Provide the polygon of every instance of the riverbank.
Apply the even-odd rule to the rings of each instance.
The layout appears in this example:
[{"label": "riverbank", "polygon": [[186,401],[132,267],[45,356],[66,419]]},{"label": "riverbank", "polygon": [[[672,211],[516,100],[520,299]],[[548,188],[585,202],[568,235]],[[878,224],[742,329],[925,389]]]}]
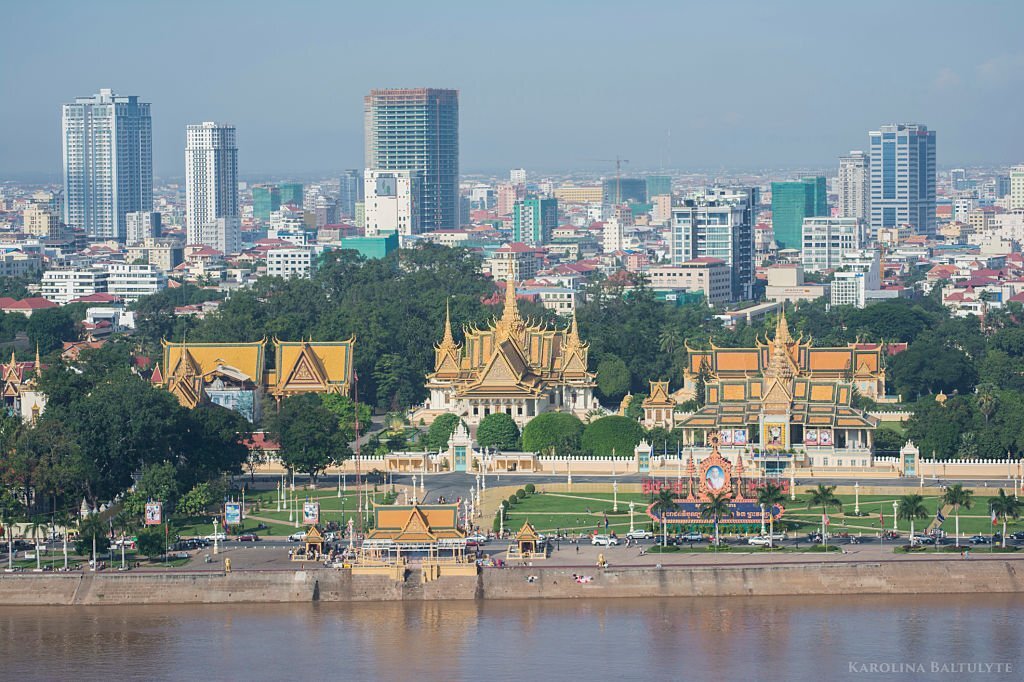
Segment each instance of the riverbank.
[{"label": "riverbank", "polygon": [[423,583],[419,571],[408,571],[404,582],[381,576],[352,575],[349,571],[331,569],[240,571],[68,574],[0,574],[0,605],[91,605],[398,601],[676,597],[785,596],[801,595],[838,596],[882,594],[1024,593],[1024,561],[999,557],[980,557],[967,561],[954,558],[925,561],[893,559],[877,561],[809,561],[780,564],[763,563],[687,566],[641,566],[600,569],[585,566],[527,567],[482,570],[476,577],[447,577]]}]

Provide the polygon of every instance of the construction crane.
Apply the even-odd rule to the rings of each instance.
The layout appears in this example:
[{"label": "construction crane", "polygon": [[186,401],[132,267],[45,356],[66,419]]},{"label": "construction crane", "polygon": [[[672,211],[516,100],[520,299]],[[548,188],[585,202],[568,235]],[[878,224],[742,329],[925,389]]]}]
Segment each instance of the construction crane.
[{"label": "construction crane", "polygon": [[592,161],[607,163],[615,163],[616,171],[616,188],[614,205],[617,205],[621,203],[621,165],[624,163],[629,163],[629,160],[617,156],[613,159],[589,159]]}]

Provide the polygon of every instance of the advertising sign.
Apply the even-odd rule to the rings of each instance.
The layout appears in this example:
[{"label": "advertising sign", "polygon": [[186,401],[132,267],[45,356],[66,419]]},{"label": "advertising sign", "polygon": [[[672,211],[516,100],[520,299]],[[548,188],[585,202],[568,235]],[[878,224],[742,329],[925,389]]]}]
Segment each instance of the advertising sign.
[{"label": "advertising sign", "polygon": [[305,502],[303,505],[303,523],[309,525],[315,525],[319,523],[319,517],[320,505],[316,502]]},{"label": "advertising sign", "polygon": [[148,526],[155,525],[160,525],[162,522],[162,503],[158,502],[148,502],[145,504],[144,517],[144,525]]},{"label": "advertising sign", "polygon": [[[667,524],[713,524],[714,520],[701,518],[701,502],[677,502],[675,509],[663,513]],[[722,524],[758,523],[761,519],[761,506],[754,502],[739,502],[729,504],[730,513],[718,520]],[[782,516],[785,509],[780,505],[775,505],[765,511],[766,521],[769,516],[778,521]],[[653,505],[648,509],[648,515],[660,525],[662,515],[659,511],[654,510]]]},{"label": "advertising sign", "polygon": [[237,525],[242,522],[241,511],[241,504],[236,502],[225,503],[224,512],[224,523],[229,526],[233,525]]}]

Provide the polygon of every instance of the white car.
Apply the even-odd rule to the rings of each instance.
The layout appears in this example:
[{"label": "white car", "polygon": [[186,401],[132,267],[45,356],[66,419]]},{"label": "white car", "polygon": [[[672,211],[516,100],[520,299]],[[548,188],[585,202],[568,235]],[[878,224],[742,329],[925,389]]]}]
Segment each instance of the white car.
[{"label": "white car", "polygon": [[645,539],[650,539],[654,537],[654,533],[652,531],[644,529],[635,529],[626,533],[626,537],[630,539],[636,540]]},{"label": "white car", "polygon": [[773,541],[767,536],[753,536],[748,539],[748,545],[759,546],[769,546]]},{"label": "white car", "polygon": [[215,533],[205,536],[204,539],[210,542],[216,541],[221,542],[227,542],[227,535],[223,531],[219,531]]},{"label": "white car", "polygon": [[307,536],[307,532],[303,530],[304,531],[298,531],[288,536],[288,540],[295,542],[304,542]]},{"label": "white car", "polygon": [[486,535],[480,534],[474,534],[466,537],[466,542],[474,542],[479,544],[483,544],[487,543],[489,539]]},{"label": "white car", "polygon": [[592,545],[603,546],[609,546],[618,545],[619,541],[617,537],[608,535],[599,534],[592,537]]}]

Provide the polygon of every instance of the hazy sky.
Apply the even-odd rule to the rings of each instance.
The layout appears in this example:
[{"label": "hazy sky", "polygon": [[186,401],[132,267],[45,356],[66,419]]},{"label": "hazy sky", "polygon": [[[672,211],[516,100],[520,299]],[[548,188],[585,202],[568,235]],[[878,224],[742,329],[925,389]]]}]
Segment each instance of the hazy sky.
[{"label": "hazy sky", "polygon": [[937,129],[939,165],[1024,162],[1024,2],[849,1],[664,2],[652,0],[508,2],[396,1],[148,2],[9,0],[0,9],[5,31],[0,46],[0,179],[23,173],[60,173],[60,104],[107,87],[152,103],[155,173],[183,175],[184,125],[207,119],[237,125],[241,174],[329,172],[362,165],[362,96],[372,87],[426,86],[459,88],[461,112],[461,165],[464,173],[517,167],[551,170],[606,167],[595,159],[623,156],[637,169],[749,168],[833,165],[837,155],[866,145],[866,131],[884,122],[917,121]]}]

